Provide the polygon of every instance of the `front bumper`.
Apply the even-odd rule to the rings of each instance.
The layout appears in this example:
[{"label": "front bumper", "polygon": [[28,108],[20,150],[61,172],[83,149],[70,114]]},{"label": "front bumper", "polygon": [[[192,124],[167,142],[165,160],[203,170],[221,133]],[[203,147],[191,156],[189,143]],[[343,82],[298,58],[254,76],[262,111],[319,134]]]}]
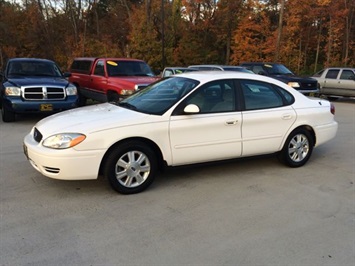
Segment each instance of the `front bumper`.
[{"label": "front bumper", "polygon": [[3,98],[3,105],[10,111],[16,113],[33,113],[54,112],[58,112],[74,108],[78,106],[78,97],[73,95],[74,96],[67,96],[66,100],[56,101],[52,100],[44,101],[25,101],[20,97],[11,96]]},{"label": "front bumper", "polygon": [[295,89],[301,93],[308,96],[315,96],[319,94],[319,89],[313,89],[309,90],[300,88],[300,89],[293,88]]},{"label": "front bumper", "polygon": [[32,133],[30,133],[24,137],[24,152],[31,165],[39,172],[45,176],[55,179],[68,180],[82,180],[97,179],[99,171],[100,164],[106,150],[98,150],[78,151],[72,148],[60,150],[47,148],[34,140]]}]

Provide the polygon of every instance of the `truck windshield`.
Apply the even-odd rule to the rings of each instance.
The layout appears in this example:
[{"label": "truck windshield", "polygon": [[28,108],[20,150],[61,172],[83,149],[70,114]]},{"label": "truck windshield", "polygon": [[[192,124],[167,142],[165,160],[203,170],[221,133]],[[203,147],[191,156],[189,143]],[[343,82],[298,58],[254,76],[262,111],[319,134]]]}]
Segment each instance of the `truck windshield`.
[{"label": "truck windshield", "polygon": [[144,89],[118,103],[121,107],[149,114],[161,115],[179,101],[199,84],[199,81],[191,79],[179,77],[170,77],[161,80],[157,82],[150,85]]},{"label": "truck windshield", "polygon": [[263,68],[267,70],[267,72],[271,75],[294,75],[290,70],[283,65],[281,64],[264,64]]},{"label": "truck windshield", "polygon": [[39,61],[12,61],[14,62],[9,62],[7,75],[8,77],[25,76],[36,76],[57,77],[62,77],[62,74],[60,70],[54,63]]},{"label": "truck windshield", "polygon": [[112,77],[123,76],[147,76],[151,77],[155,76],[153,72],[150,68],[145,62],[141,61],[126,61],[119,60],[115,61],[108,61],[106,62],[106,66],[108,74],[108,76]]}]

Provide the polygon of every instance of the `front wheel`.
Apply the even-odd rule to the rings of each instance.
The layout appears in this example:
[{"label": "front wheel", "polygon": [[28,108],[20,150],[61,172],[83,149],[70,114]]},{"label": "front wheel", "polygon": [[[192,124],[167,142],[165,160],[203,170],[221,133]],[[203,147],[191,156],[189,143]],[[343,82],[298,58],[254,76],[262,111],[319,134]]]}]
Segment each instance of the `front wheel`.
[{"label": "front wheel", "polygon": [[303,129],[296,129],[290,134],[285,143],[283,148],[279,154],[278,158],[282,162],[291,167],[299,167],[304,165],[309,159],[313,151],[314,141],[311,135],[307,130]]},{"label": "front wheel", "polygon": [[120,144],[112,150],[107,159],[103,169],[104,176],[108,179],[112,188],[118,192],[124,194],[131,194],[140,192],[146,189],[154,180],[157,170],[157,159],[155,154],[152,149],[143,143],[130,141]]},{"label": "front wheel", "polygon": [[2,103],[1,114],[2,114],[2,118],[3,122],[14,122],[15,120],[15,113],[7,108],[6,104]]}]

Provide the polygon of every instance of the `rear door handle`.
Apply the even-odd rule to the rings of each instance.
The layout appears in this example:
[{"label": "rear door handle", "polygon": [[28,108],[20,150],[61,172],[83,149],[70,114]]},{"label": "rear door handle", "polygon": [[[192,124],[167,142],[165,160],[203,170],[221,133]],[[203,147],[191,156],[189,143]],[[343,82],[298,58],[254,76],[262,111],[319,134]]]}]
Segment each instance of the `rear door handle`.
[{"label": "rear door handle", "polygon": [[283,120],[288,120],[292,118],[292,115],[290,114],[283,114],[282,117]]},{"label": "rear door handle", "polygon": [[225,122],[227,123],[225,124],[230,125],[236,125],[238,122],[238,120],[229,120]]}]

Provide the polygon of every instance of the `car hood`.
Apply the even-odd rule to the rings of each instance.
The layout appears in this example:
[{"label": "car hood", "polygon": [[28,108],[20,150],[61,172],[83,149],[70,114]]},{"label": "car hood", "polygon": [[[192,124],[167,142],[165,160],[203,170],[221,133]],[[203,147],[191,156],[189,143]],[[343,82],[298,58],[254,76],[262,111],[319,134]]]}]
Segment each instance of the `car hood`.
[{"label": "car hood", "polygon": [[56,114],[43,119],[37,123],[35,127],[41,132],[44,137],[59,133],[79,133],[88,134],[99,131],[138,124],[150,123],[152,115],[141,113],[134,111],[108,103],[99,104],[73,109]]},{"label": "car hood", "polygon": [[125,81],[134,84],[150,84],[158,80],[160,78],[156,77],[140,76],[133,76],[125,77],[119,76],[121,77],[112,77],[110,78],[113,83],[115,81],[120,82]]},{"label": "car hood", "polygon": [[16,87],[26,86],[39,85],[55,86],[67,86],[69,82],[64,78],[58,77],[17,77],[15,78],[8,78],[7,81],[13,85],[18,86]]},{"label": "car hood", "polygon": [[309,83],[316,83],[317,81],[315,79],[307,77],[299,77],[291,75],[271,75],[269,76],[283,81],[287,83],[288,82],[292,82]]}]

